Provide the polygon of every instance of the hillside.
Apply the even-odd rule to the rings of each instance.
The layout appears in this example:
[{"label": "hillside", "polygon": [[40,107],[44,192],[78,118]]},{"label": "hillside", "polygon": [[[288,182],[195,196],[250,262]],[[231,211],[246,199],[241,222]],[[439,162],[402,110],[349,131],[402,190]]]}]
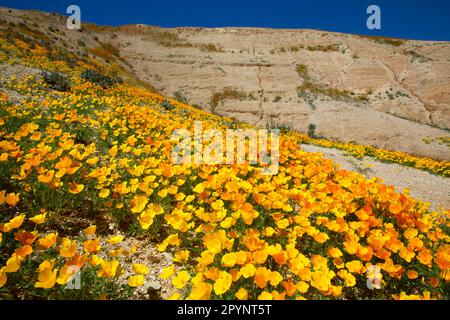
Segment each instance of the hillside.
[{"label": "hillside", "polygon": [[[449,159],[450,149],[433,144],[425,145],[423,139],[427,137],[447,137],[450,126],[450,43],[373,39],[349,35],[307,30],[280,30],[225,28],[221,29],[182,29],[168,30],[189,43],[213,44],[221,50],[202,51],[195,48],[157,45],[143,35],[131,37],[127,34],[118,33],[122,55],[133,64],[139,77],[150,82],[167,94],[179,92],[191,102],[217,114],[231,116],[239,120],[262,126],[271,123],[287,126],[298,131],[306,133],[310,124],[316,124],[316,133],[325,137],[405,151]],[[226,93],[225,88],[230,88],[243,96]]]},{"label": "hillside", "polygon": [[[2,10],[0,37],[0,299],[261,299],[447,299],[450,277],[449,210],[436,210],[426,203],[358,172],[339,169],[333,161],[316,152],[306,152],[300,145],[304,143],[341,149],[356,157],[371,156],[379,160],[426,171],[443,179],[450,177],[450,163],[372,147],[313,138],[286,128],[281,129],[278,174],[261,175],[261,164],[174,164],[170,157],[176,143],[171,134],[178,129],[193,130],[195,121],[202,121],[205,129],[215,129],[223,133],[228,129],[252,129],[254,125],[217,115],[163,95],[135,74],[138,64],[130,62],[114,42],[122,36],[121,32],[134,32],[136,26],[115,31],[90,25],[83,32],[63,30],[65,19],[51,14]],[[164,35],[165,41],[181,41],[158,29],[151,29],[154,39]],[[204,43],[192,49],[211,52],[224,50]],[[71,290],[66,286],[79,274],[81,290]],[[45,20],[49,27],[44,31],[39,23]],[[185,77],[185,82],[192,86],[192,79]]]},{"label": "hillside", "polygon": [[206,110],[259,126],[287,126],[305,134],[311,126],[315,126],[315,134],[329,139],[368,145],[441,159],[450,160],[449,138],[450,120],[450,44],[445,42],[406,41],[399,39],[374,38],[310,30],[283,30],[240,28],[187,28],[165,29],[140,25],[134,25],[112,28],[84,24],[82,32],[71,33],[60,30],[65,18],[45,13],[1,9],[0,18],[6,22],[2,28],[7,28],[9,23],[20,24],[29,20],[35,22],[37,27],[28,26],[48,36],[45,40],[54,46],[67,48],[72,52],[104,62],[114,60],[139,79],[150,84],[163,94],[185,100]]}]

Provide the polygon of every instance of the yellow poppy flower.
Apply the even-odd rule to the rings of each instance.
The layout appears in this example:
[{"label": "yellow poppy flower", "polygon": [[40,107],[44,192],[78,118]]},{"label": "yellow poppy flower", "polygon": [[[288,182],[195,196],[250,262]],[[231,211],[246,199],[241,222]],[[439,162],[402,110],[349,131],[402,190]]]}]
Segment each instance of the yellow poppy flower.
[{"label": "yellow poppy flower", "polygon": [[77,194],[83,191],[84,189],[84,185],[82,184],[70,183],[69,186],[69,192],[73,194]]},{"label": "yellow poppy flower", "polygon": [[149,268],[146,266],[142,264],[133,264],[132,266],[133,270],[136,274],[145,275],[149,273]]},{"label": "yellow poppy flower", "polygon": [[11,230],[19,228],[22,224],[25,218],[25,215],[23,214],[12,219],[8,222],[3,225],[0,225],[0,230],[6,233],[6,232],[10,232]]},{"label": "yellow poppy flower", "polygon": [[2,190],[1,192],[0,190],[0,205],[4,204],[6,201],[6,190]]},{"label": "yellow poppy flower", "polygon": [[134,197],[131,203],[132,208],[131,209],[132,212],[135,213],[141,213],[145,208],[148,202],[148,197],[146,196],[138,195]]},{"label": "yellow poppy flower", "polygon": [[94,225],[92,225],[88,227],[84,230],[88,236],[89,234],[90,236],[95,234],[96,232],[96,226]]},{"label": "yellow poppy flower", "polygon": [[54,263],[54,261],[50,261],[46,260],[45,261],[41,263],[38,269],[39,274],[38,277],[38,281],[35,283],[35,287],[38,288],[50,289],[51,288],[56,284],[58,269],[53,269]]},{"label": "yellow poppy flower", "polygon": [[61,285],[64,285],[71,281],[74,275],[79,271],[79,267],[71,265],[64,265],[59,271],[58,278],[57,276],[56,282]]},{"label": "yellow poppy flower", "polygon": [[187,261],[189,257],[190,253],[188,250],[178,250],[174,255],[173,261],[180,263],[183,263]]},{"label": "yellow poppy flower", "polygon": [[221,271],[217,279],[214,284],[214,290],[215,294],[220,295],[221,295],[229,290],[231,286],[232,282],[232,277],[229,273],[225,271]]},{"label": "yellow poppy flower", "polygon": [[235,294],[235,297],[239,300],[247,300],[249,295],[248,292],[248,290],[244,288],[240,288]]},{"label": "yellow poppy flower", "polygon": [[6,196],[5,200],[8,205],[13,207],[16,206],[19,201],[20,201],[19,196],[21,194],[17,193],[10,193]]},{"label": "yellow poppy flower", "polygon": [[0,267],[0,288],[2,288],[6,283],[8,279],[7,276],[6,271],[6,267],[2,267],[1,269]]},{"label": "yellow poppy flower", "polygon": [[44,213],[36,215],[33,217],[28,219],[31,221],[35,223],[36,224],[40,224],[44,223],[44,222],[46,218],[47,214],[45,211]]},{"label": "yellow poppy flower", "polygon": [[255,273],[256,269],[254,265],[252,264],[248,264],[244,266],[240,269],[240,271],[241,275],[245,278],[247,278],[252,277]]},{"label": "yellow poppy flower", "polygon": [[100,264],[101,267],[97,274],[98,274],[99,277],[113,277],[117,275],[119,271],[119,267],[120,267],[119,261],[115,260],[111,260],[113,261],[102,261]]},{"label": "yellow poppy flower", "polygon": [[172,284],[178,289],[181,289],[185,287],[190,278],[190,277],[187,271],[183,270],[184,271],[180,271],[172,280]]},{"label": "yellow poppy flower", "polygon": [[76,241],[72,241],[68,238],[64,238],[61,243],[59,251],[61,256],[65,258],[70,258],[74,256],[77,250],[77,245]]},{"label": "yellow poppy flower", "polygon": [[362,274],[363,273],[367,270],[366,269],[361,262],[362,261],[354,260],[350,262],[347,262],[345,265],[349,272],[354,273]]},{"label": "yellow poppy flower", "polygon": [[327,252],[328,255],[333,258],[338,258],[342,256],[343,255],[342,251],[338,248],[331,247],[333,248],[329,248]]},{"label": "yellow poppy flower", "polygon": [[134,276],[130,276],[128,279],[128,285],[131,287],[136,287],[141,286],[145,283],[144,278],[142,275],[136,275]]},{"label": "yellow poppy flower", "polygon": [[116,245],[122,242],[125,237],[120,235],[115,236],[111,237],[106,241],[111,244]]},{"label": "yellow poppy flower", "polygon": [[271,293],[264,291],[258,296],[258,300],[273,300],[273,295]]},{"label": "yellow poppy flower", "polygon": [[99,192],[99,197],[102,198],[107,198],[109,196],[110,192],[110,190],[108,189],[101,189],[100,194]]},{"label": "yellow poppy flower", "polygon": [[202,283],[197,284],[190,294],[187,298],[187,300],[209,300],[211,295],[212,288],[211,284],[204,282],[200,282]]},{"label": "yellow poppy flower", "polygon": [[170,265],[172,266],[166,267],[161,271],[160,277],[163,279],[169,279],[173,275],[175,270],[175,266],[174,265]]},{"label": "yellow poppy flower", "polygon": [[19,270],[22,260],[20,256],[14,253],[7,261],[6,264],[4,271],[5,272],[9,273],[13,273]]},{"label": "yellow poppy flower", "polygon": [[227,253],[222,257],[221,262],[224,267],[232,267],[236,264],[237,260],[237,257],[235,253]]},{"label": "yellow poppy flower", "polygon": [[99,240],[97,239],[93,239],[95,240],[88,240],[83,243],[83,246],[87,252],[92,253],[97,252],[101,249],[101,245],[99,244]]}]

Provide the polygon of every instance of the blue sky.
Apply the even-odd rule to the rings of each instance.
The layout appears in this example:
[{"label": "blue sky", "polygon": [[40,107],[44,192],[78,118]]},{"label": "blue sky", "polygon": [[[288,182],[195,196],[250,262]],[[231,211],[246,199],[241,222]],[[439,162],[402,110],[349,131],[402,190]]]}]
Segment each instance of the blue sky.
[{"label": "blue sky", "polygon": [[[174,0],[149,0],[145,1],[129,0],[17,0],[0,0],[0,6],[22,9],[36,9],[64,14],[68,5],[75,4],[81,6],[82,20],[103,25],[115,25],[141,23],[166,27],[191,26],[210,27],[236,26],[247,27],[295,28],[306,28],[357,34],[374,35],[426,40],[450,40],[450,0],[444,0],[322,0],[261,0],[257,1],[243,0],[192,0],[188,1]],[[382,30],[367,30],[366,25],[366,8],[372,4],[380,5],[382,16]]]}]

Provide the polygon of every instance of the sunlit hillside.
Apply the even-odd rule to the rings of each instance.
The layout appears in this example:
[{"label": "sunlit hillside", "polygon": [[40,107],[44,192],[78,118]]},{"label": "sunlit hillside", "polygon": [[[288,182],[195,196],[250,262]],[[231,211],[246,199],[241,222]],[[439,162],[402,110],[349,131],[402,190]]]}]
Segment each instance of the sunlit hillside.
[{"label": "sunlit hillside", "polygon": [[[194,121],[203,121],[203,127],[221,130],[253,128],[249,125],[214,115],[156,93],[132,76],[124,77],[124,67],[117,63],[114,67],[91,58],[85,59],[67,52],[66,58],[37,41],[33,35],[16,36],[2,32],[0,39],[0,299],[148,299],[152,298],[181,299],[449,299],[448,284],[450,277],[449,211],[434,211],[425,203],[382,183],[376,178],[368,179],[359,173],[339,169],[321,154],[304,152],[300,143],[337,147],[358,156],[369,155],[381,160],[421,169],[445,177],[450,177],[450,162],[417,157],[404,153],[317,139],[281,128],[279,169],[276,175],[262,175],[257,164],[228,165],[172,164],[171,155],[175,143],[171,133],[180,128],[193,130]],[[80,269],[81,290],[66,286]],[[148,258],[149,251],[159,258]]]}]

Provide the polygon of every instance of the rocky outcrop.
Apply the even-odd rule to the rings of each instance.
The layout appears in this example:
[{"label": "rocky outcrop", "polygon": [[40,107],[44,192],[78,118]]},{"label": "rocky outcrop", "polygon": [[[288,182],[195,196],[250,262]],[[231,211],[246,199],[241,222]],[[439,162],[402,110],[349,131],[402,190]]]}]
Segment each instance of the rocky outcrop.
[{"label": "rocky outcrop", "polygon": [[[125,35],[119,35],[121,43],[129,43],[121,47],[121,52],[132,65],[140,66],[136,69],[137,75],[169,95],[179,91],[192,103],[211,111],[210,101],[213,94],[228,87],[248,93],[248,99],[223,99],[214,111],[219,114],[261,126],[271,123],[290,127],[305,133],[311,123],[316,125],[316,133],[330,138],[367,144],[446,159],[450,159],[450,151],[447,145],[423,142],[429,138],[434,142],[439,137],[448,136],[450,127],[450,43],[399,40],[392,42],[381,39],[309,30],[282,30],[239,28],[206,29],[202,28],[183,28],[169,30],[189,43],[202,44],[212,43],[222,49],[218,52],[207,52],[187,47],[166,47]],[[297,89],[307,82],[313,83],[319,90],[315,93]],[[297,65],[304,65],[307,71],[307,79],[296,71]]]}]

